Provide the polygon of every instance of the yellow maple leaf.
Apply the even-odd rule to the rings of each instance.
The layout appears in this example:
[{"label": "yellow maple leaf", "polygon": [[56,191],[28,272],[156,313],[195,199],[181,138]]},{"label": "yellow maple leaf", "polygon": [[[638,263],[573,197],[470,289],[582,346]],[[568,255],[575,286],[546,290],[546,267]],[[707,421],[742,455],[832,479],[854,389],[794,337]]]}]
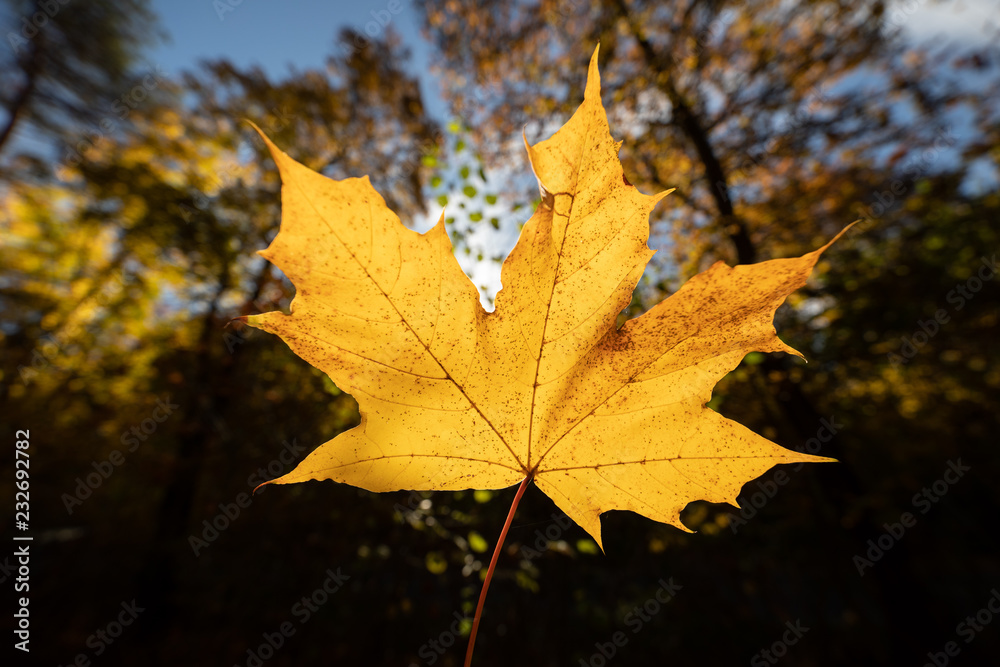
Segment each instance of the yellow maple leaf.
[{"label": "yellow maple leaf", "polygon": [[603,105],[595,50],[582,106],[552,138],[526,148],[543,198],[503,265],[495,312],[488,313],[454,257],[443,219],[424,235],[406,229],[365,177],[333,181],[301,165],[265,139],[281,172],[283,217],[279,234],[262,255],[284,271],[298,291],[288,314],[274,312],[245,318],[250,325],[277,334],[299,355],[356,398],[362,417],[360,425],[314,450],[296,469],[272,483],[330,479],[374,491],[488,489],[509,487],[528,477],[601,545],[600,514],[613,509],[629,510],[682,529],[679,512],[693,500],[735,503],[742,486],[777,464],[833,460],[786,450],[706,407],[714,385],[750,351],[798,353],[778,339],[772,322],[776,308],[805,281],[826,246],[803,256],[731,268],[720,261],[646,313],[616,328],[616,317],[627,306],[652,252],[647,246],[650,211],[667,193],[643,195],[625,179]]}]

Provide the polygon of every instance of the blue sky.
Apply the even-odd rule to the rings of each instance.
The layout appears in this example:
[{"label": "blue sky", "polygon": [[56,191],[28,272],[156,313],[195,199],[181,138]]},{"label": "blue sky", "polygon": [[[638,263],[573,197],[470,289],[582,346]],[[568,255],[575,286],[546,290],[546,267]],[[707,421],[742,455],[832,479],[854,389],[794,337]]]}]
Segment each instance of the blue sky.
[{"label": "blue sky", "polygon": [[388,27],[402,37],[412,51],[412,58],[409,69],[420,76],[425,101],[430,112],[439,119],[444,119],[448,113],[438,93],[436,81],[428,74],[431,47],[420,35],[419,19],[412,0],[357,0],[353,2],[308,0],[154,0],[153,6],[170,40],[149,51],[147,58],[172,73],[185,69],[192,69],[200,59],[223,57],[240,66],[259,64],[272,77],[277,78],[288,74],[290,64],[299,68],[320,67],[335,48],[335,37],[344,25],[380,39]]},{"label": "blue sky", "polygon": [[[447,108],[439,94],[437,82],[430,70],[433,48],[420,34],[420,21],[414,0],[337,0],[325,2],[316,0],[153,0],[153,6],[169,39],[146,52],[149,64],[159,66],[171,74],[196,67],[200,59],[225,58],[238,66],[260,65],[275,80],[289,74],[292,65],[300,69],[320,67],[336,47],[334,39],[342,27],[348,26],[379,39],[390,28],[404,40],[413,55],[408,67],[420,80],[426,109],[443,124],[450,118]],[[908,39],[922,41],[954,40],[966,45],[985,42],[1000,31],[996,0],[960,0],[951,3],[934,0],[900,0],[890,4],[886,21],[902,29]],[[480,227],[468,242],[494,256],[498,247],[510,248],[517,236],[517,227],[507,215],[500,231]],[[499,287],[499,266],[459,256],[460,262],[483,292],[492,295]],[[442,210],[433,204],[427,219],[417,223],[418,228],[430,227]],[[453,216],[459,196],[451,195],[448,209]],[[524,165],[508,165],[506,169],[523,169]],[[512,205],[502,200],[499,208]],[[995,182],[995,175],[984,179]]]},{"label": "blue sky", "polygon": [[[224,57],[238,65],[260,64],[271,76],[281,77],[293,63],[301,68],[321,66],[334,47],[334,36],[345,25],[380,38],[387,26],[399,34],[414,54],[409,68],[421,78],[426,105],[441,120],[448,114],[429,70],[432,47],[420,36],[420,24],[414,0],[282,0],[153,0],[153,6],[170,38],[168,42],[151,49],[147,57],[170,72],[193,68],[200,58]],[[1000,14],[996,0],[960,0],[956,2],[940,2],[936,0],[900,0],[891,4],[887,15],[890,22],[901,27],[911,39],[951,38],[965,44],[987,41],[1000,27]]]}]

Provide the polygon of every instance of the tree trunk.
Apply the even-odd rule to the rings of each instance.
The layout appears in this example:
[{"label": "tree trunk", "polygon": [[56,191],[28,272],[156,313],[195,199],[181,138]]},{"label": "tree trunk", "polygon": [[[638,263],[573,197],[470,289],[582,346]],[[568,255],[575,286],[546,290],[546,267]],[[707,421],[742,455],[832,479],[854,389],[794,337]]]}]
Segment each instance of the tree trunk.
[{"label": "tree trunk", "polygon": [[30,52],[27,61],[23,67],[26,78],[25,84],[12,102],[8,112],[10,114],[6,124],[0,132],[0,154],[13,133],[16,126],[24,114],[35,91],[38,78],[41,72],[41,63],[43,44],[43,33],[40,28],[38,33],[30,42]]}]

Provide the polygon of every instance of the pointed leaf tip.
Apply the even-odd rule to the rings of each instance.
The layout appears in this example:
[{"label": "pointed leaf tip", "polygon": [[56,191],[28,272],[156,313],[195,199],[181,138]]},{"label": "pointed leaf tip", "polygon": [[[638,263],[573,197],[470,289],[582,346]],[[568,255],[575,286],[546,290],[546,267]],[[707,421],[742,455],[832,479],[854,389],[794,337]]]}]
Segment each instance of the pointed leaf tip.
[{"label": "pointed leaf tip", "polygon": [[600,45],[598,44],[593,53],[590,62],[588,72],[587,82],[584,95],[585,100],[597,96],[598,100],[600,99],[600,93],[601,87],[600,74],[598,64],[598,58]]},{"label": "pointed leaf tip", "polygon": [[243,120],[252,127],[262,139],[280,170],[282,166],[282,157],[287,158],[287,154],[275,145],[257,124],[247,118]]}]

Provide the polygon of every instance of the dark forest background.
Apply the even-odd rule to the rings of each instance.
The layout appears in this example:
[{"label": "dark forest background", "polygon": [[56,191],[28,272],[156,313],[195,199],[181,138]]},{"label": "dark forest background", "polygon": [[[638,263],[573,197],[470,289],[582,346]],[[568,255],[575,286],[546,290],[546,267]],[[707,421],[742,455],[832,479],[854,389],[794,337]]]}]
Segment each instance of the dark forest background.
[{"label": "dark forest background", "polygon": [[[13,644],[15,431],[30,428],[31,654],[9,651],[15,664],[193,665],[360,665],[460,665],[480,582],[515,491],[374,494],[330,482],[268,488],[249,499],[253,485],[286,472],[310,450],[358,422],[356,403],[276,338],[229,323],[233,317],[287,307],[294,292],[286,279],[255,254],[276,233],[280,218],[278,173],[243,118],[253,120],[293,157],[335,178],[366,174],[408,224],[437,214],[451,193],[465,193],[451,227],[458,251],[494,261],[508,249],[469,247],[476,226],[517,227],[537,197],[519,139],[547,137],[580,102],[592,47],[599,42],[604,96],[629,180],[644,192],[678,188],[654,213],[652,246],[661,247],[628,312],[638,314],[716,260],[745,263],[808,253],[855,219],[860,224],[826,253],[810,285],[793,296],[775,318],[779,334],[810,361],[752,354],[716,388],[712,407],[787,447],[835,457],[840,463],[775,469],[743,488],[744,510],[696,501],[684,512],[691,534],[624,512],[603,515],[604,554],[537,489],[528,489],[502,552],[477,643],[475,665],[738,664],[839,665],[996,664],[1000,652],[1000,575],[997,531],[1000,407],[1000,282],[996,278],[1000,233],[1000,52],[997,47],[901,40],[908,3],[756,0],[583,0],[524,2],[434,0],[418,6],[454,123],[430,117],[401,42],[390,29],[377,39],[331,28],[331,56],[279,79],[220,59],[178,76],[140,67],[143,49],[158,38],[157,20],[143,0],[53,3],[6,0],[0,76],[0,410],[5,642]],[[498,219],[480,213],[498,199],[525,204]],[[648,603],[670,578],[682,587],[667,604]],[[20,20],[59,7],[33,32]],[[109,644],[99,637],[120,618],[129,622]],[[504,165],[522,177],[492,178]]]}]

